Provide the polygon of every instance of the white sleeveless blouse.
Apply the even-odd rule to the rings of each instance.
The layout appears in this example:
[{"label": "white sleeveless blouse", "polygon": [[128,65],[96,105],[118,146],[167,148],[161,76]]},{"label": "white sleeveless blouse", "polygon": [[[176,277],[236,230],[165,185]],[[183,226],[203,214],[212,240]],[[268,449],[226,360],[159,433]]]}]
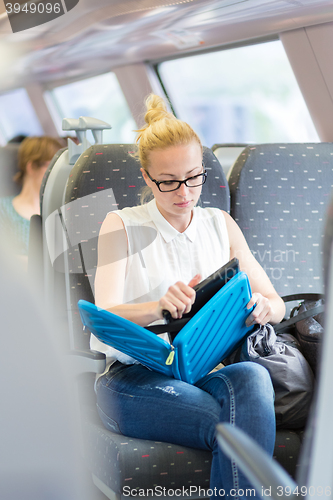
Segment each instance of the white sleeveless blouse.
[{"label": "white sleeveless blouse", "polygon": [[[178,281],[189,282],[196,274],[200,273],[203,280],[230,260],[230,250],[229,239],[225,219],[221,209],[194,207],[191,223],[183,233],[179,233],[159,212],[155,199],[145,205],[125,208],[115,212],[123,221],[128,241],[128,255],[126,269],[123,303],[139,303],[159,300],[167,291],[170,286]],[[91,348],[106,353],[108,358],[115,358],[124,363],[134,363],[133,359],[103,344],[91,335]]]}]

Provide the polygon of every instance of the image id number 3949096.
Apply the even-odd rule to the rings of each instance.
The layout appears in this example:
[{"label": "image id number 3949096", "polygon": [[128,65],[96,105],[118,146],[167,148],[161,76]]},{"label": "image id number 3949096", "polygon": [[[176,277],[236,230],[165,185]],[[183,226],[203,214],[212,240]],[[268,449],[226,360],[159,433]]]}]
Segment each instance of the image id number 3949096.
[{"label": "image id number 3949096", "polygon": [[327,486],[328,487],[316,486],[298,486],[294,488],[287,486],[277,486],[277,496],[289,496],[294,495],[292,496],[306,497],[304,496],[313,497],[331,497],[331,487]]},{"label": "image id number 3949096", "polygon": [[21,3],[6,3],[5,6],[7,14],[19,14],[20,12],[28,14],[38,14],[36,13],[42,14],[46,13],[49,14],[53,13],[58,14],[61,12],[61,3],[45,3],[41,2],[20,4]]}]

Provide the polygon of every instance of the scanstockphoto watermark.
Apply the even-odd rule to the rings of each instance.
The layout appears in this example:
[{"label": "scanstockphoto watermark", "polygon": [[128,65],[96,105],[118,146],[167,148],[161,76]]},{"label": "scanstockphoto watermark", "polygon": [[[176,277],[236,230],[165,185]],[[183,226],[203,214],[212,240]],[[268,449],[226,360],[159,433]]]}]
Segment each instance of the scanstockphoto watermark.
[{"label": "scanstockphoto watermark", "polygon": [[[132,488],[129,486],[124,486],[122,492],[124,497],[174,497],[185,498],[195,496],[195,498],[205,498],[215,496],[234,498],[254,498],[256,495],[256,491],[254,488],[240,489],[233,489],[229,490],[214,488],[203,488],[195,486],[176,488],[173,489],[160,486],[156,486],[153,488],[139,489],[141,488]],[[305,497],[311,497],[315,498],[320,497],[331,497],[333,489],[329,486],[297,486],[293,487],[287,486],[276,486],[274,491],[273,487],[267,487],[261,486],[260,494],[264,498],[281,497],[285,498],[290,496]]]},{"label": "scanstockphoto watermark", "polygon": [[231,489],[229,492],[224,489],[212,488],[203,488],[195,486],[176,488],[168,488],[160,486],[156,486],[153,488],[142,489],[138,488],[133,489],[129,486],[124,486],[122,491],[123,497],[180,497],[185,498],[194,496],[204,498],[215,496],[236,498],[245,497],[254,498],[256,496],[256,492],[254,488],[250,489]]},{"label": "scanstockphoto watermark", "polygon": [[13,33],[19,32],[42,25],[59,17],[65,14],[74,8],[79,2],[79,0],[28,0],[8,1],[4,0],[5,7]]}]

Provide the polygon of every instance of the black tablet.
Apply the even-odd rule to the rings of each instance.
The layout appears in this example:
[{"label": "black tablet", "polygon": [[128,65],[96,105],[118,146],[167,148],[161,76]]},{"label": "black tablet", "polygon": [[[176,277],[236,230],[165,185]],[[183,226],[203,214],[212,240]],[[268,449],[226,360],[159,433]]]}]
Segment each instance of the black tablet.
[{"label": "black tablet", "polygon": [[[237,258],[234,258],[197,285],[193,287],[196,292],[196,298],[190,312],[183,315],[181,319],[191,318],[234,276],[239,272],[239,262]],[[168,311],[164,311],[163,315],[167,323],[171,323],[180,320],[176,319],[173,319],[171,315]]]}]

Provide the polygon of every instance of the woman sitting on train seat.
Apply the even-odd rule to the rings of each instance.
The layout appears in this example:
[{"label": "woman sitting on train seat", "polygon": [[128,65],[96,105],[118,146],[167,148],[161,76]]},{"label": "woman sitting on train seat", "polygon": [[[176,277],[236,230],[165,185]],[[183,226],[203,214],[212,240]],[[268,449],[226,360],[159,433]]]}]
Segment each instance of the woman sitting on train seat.
[{"label": "woman sitting on train seat", "polygon": [[19,148],[18,155],[18,166],[19,170],[14,177],[15,181],[22,185],[20,193],[16,196],[0,198],[0,223],[1,239],[6,239],[14,253],[22,258],[23,261],[27,262],[30,219],[32,215],[40,213],[40,200],[39,195],[41,183],[46,170],[55,153],[61,148],[61,144],[55,139],[51,137],[44,136],[42,137],[28,137],[22,141]]},{"label": "woman sitting on train seat", "polygon": [[[175,319],[190,311],[196,295],[192,287],[234,257],[239,259],[241,269],[248,274],[253,293],[248,307],[257,304],[249,320],[250,324],[278,323],[284,317],[285,307],[262,268],[252,255],[238,226],[230,216],[218,209],[197,207],[206,172],[202,161],[203,152],[200,140],[191,127],[168,112],[164,102],[160,97],[152,95],[147,99],[146,124],[138,133],[137,141],[142,174],[154,197],[150,203],[109,213],[101,226],[95,287],[96,305],[143,326],[163,319],[162,310],[168,310]],[[193,385],[163,375],[151,370],[91,337],[91,347],[106,353],[111,366],[96,382],[98,411],[106,428],[126,436],[166,442],[212,451],[211,487],[218,497],[218,491],[224,489],[230,497],[230,490],[253,488],[235,465],[219,449],[215,436],[215,427],[218,422],[230,422],[247,432],[271,455],[274,449],[275,431],[274,396],[269,374],[263,367],[251,362],[237,363],[212,372]],[[127,229],[131,226],[156,228],[157,237],[144,253],[145,268],[138,260],[128,256]],[[123,232],[123,244],[117,239],[117,249],[112,244],[112,231]]]}]

